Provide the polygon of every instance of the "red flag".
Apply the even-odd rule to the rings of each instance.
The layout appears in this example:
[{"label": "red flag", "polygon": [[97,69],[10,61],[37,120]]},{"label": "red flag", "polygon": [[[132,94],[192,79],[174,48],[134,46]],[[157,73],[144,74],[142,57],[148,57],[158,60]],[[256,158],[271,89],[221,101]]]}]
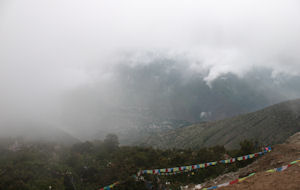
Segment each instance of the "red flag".
[{"label": "red flag", "polygon": [[238,179],[235,180],[230,182],[230,185],[237,183],[238,183]]}]

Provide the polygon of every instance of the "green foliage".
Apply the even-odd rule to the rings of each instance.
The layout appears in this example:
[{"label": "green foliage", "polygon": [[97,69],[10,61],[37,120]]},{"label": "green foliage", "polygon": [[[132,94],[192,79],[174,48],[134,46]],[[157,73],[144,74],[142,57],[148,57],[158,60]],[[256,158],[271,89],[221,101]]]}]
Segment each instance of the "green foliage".
[{"label": "green foliage", "polygon": [[240,142],[240,147],[241,147],[239,152],[241,156],[242,155],[249,154],[255,151],[257,151],[257,149],[255,149],[257,142],[252,141],[248,140],[243,140],[245,141]]},{"label": "green foliage", "polygon": [[185,149],[181,150],[177,149],[161,150],[148,147],[129,147],[127,146],[119,147],[118,142],[118,138],[114,135],[110,135],[103,141],[84,142],[76,144],[71,147],[64,147],[51,144],[27,144],[17,151],[10,151],[4,148],[1,150],[0,163],[0,190],[30,190],[49,189],[49,186],[56,190],[94,190],[113,183],[119,180],[120,184],[113,189],[118,190],[142,190],[152,187],[155,189],[162,189],[168,181],[172,183],[167,187],[173,189],[178,189],[180,185],[191,183],[200,183],[209,178],[213,178],[225,172],[233,171],[239,167],[244,166],[247,161],[242,165],[238,163],[231,164],[227,166],[219,165],[197,170],[191,172],[170,176],[163,176],[145,175],[145,182],[137,181],[132,177],[138,170],[149,169],[164,168],[202,163],[223,159],[225,154],[240,154],[253,152],[255,145],[252,141],[245,141],[241,142],[241,150],[227,152],[223,146],[217,146],[209,148],[195,149]]},{"label": "green foliage", "polygon": [[109,151],[114,151],[118,149],[119,145],[119,143],[118,136],[114,134],[109,134],[105,137],[104,141],[104,145],[108,152]]}]

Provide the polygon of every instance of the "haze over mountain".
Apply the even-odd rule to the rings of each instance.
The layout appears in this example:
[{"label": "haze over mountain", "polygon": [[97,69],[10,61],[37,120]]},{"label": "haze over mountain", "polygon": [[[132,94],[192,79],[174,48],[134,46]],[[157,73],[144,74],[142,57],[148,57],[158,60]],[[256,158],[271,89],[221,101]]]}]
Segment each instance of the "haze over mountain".
[{"label": "haze over mountain", "polygon": [[23,121],[19,120],[16,122],[1,122],[0,124],[1,128],[0,139],[11,143],[15,142],[20,143],[53,143],[68,146],[81,142],[80,140],[72,136],[66,132],[61,129],[55,127],[55,126],[49,124],[27,121]]},{"label": "haze over mountain", "polygon": [[[123,143],[133,142],[135,137],[142,138],[145,133],[154,133],[184,126],[190,123],[220,119],[255,110],[286,100],[300,97],[299,79],[300,75],[300,21],[299,1],[295,0],[264,1],[258,0],[245,1],[231,0],[221,2],[216,0],[195,1],[191,0],[177,1],[166,0],[162,2],[157,0],[104,1],[88,0],[83,2],[79,0],[47,1],[29,0],[24,1],[2,0],[0,6],[0,123],[19,123],[23,121],[49,127],[62,129],[82,140],[101,138],[111,131],[119,134]],[[1,124],[0,133],[9,129]],[[25,130],[30,131],[25,125],[18,125]]]},{"label": "haze over mountain", "polygon": [[[120,66],[116,68],[114,81],[107,83],[100,82],[90,86],[87,85],[80,87],[66,95],[63,114],[64,121],[66,125],[71,126],[73,131],[78,131],[81,137],[90,138],[104,137],[108,132],[114,132],[127,139],[139,137],[142,135],[133,135],[140,129],[145,132],[144,128],[150,128],[155,124],[157,128],[161,127],[163,122],[170,122],[170,120],[185,121],[191,123],[221,119],[243,113],[251,112],[282,101],[295,98],[300,97],[300,77],[296,76],[281,75],[274,78],[272,76],[272,71],[264,68],[255,68],[247,73],[242,78],[232,73],[222,75],[213,81],[208,85],[205,80],[205,72],[201,74],[188,71],[185,67],[185,62],[181,63],[176,60],[157,58],[152,62],[146,65],[128,66]],[[178,128],[171,121],[169,129]]]}]

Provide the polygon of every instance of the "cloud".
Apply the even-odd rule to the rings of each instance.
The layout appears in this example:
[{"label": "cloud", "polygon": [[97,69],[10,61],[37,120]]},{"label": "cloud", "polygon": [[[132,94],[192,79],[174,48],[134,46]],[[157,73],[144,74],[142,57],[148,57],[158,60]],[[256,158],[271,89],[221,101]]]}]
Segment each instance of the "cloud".
[{"label": "cloud", "polygon": [[[197,60],[203,62],[204,66],[211,68],[213,73],[207,79],[212,79],[220,73],[232,70],[242,70],[253,65],[264,65],[277,68],[280,70],[295,71],[299,64],[300,24],[296,21],[300,18],[299,1],[293,0],[284,1],[280,0],[275,2],[268,0],[240,1],[236,0],[220,1],[216,0],[204,1],[196,1],[190,0],[184,1],[158,0],[150,1],[130,0],[102,1],[90,0],[83,2],[78,0],[46,1],[29,0],[27,1],[2,1],[1,26],[1,61],[4,65],[13,63],[31,65],[41,64],[46,68],[53,68],[57,70],[68,67],[84,69],[89,64],[107,65],[112,60],[106,60],[107,56],[119,51],[134,51],[138,50],[151,51],[159,49],[166,51],[193,53],[198,55]],[[66,72],[65,76],[72,73]],[[72,69],[62,69],[68,71]]]},{"label": "cloud", "polygon": [[296,0],[253,0],[249,1],[229,0],[225,1],[215,0],[205,0],[201,1],[189,0],[154,0],[150,1],[142,0],[88,0],[84,1],[76,0],[48,0],[44,1],[34,0],[19,1],[15,0],[2,0],[0,5],[0,96],[1,114],[10,110],[12,116],[17,112],[21,115],[34,113],[32,117],[48,115],[40,110],[59,114],[61,97],[66,91],[86,84],[95,85],[99,83],[114,84],[123,65],[128,66],[134,69],[147,64],[153,64],[155,59],[162,60],[172,60],[171,67],[161,67],[165,69],[171,69],[177,67],[185,72],[180,72],[184,83],[189,76],[199,75],[203,76],[208,84],[223,74],[233,73],[242,78],[248,72],[257,67],[263,67],[271,69],[274,77],[279,76],[283,73],[290,75],[300,75],[300,21],[300,2]]}]

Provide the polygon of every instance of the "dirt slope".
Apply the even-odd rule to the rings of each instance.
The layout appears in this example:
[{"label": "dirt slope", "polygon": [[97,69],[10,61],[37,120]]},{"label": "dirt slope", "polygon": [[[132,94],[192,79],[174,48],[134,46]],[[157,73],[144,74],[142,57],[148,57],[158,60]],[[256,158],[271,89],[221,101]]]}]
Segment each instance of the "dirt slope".
[{"label": "dirt slope", "polygon": [[268,190],[266,189],[275,190],[299,190],[300,188],[300,166],[294,165],[293,166],[284,171],[280,172],[272,173],[259,173],[255,176],[251,177],[240,183],[232,185],[227,187],[221,188],[218,189],[222,190],[240,190],[244,189],[251,190]]},{"label": "dirt slope", "polygon": [[273,151],[267,154],[248,166],[239,170],[238,172],[231,173],[220,176],[219,177],[204,184],[206,188],[209,187],[231,181],[248,175],[251,173],[256,172],[256,175],[248,178],[242,182],[225,187],[219,188],[217,189],[224,190],[241,190],[245,189],[250,190],[264,190],[268,189],[277,190],[295,190],[300,190],[300,163],[296,164],[281,172],[270,173],[266,173],[265,171],[271,169],[287,165],[292,161],[300,159],[300,131],[287,140],[285,144],[277,145],[273,147]]}]

